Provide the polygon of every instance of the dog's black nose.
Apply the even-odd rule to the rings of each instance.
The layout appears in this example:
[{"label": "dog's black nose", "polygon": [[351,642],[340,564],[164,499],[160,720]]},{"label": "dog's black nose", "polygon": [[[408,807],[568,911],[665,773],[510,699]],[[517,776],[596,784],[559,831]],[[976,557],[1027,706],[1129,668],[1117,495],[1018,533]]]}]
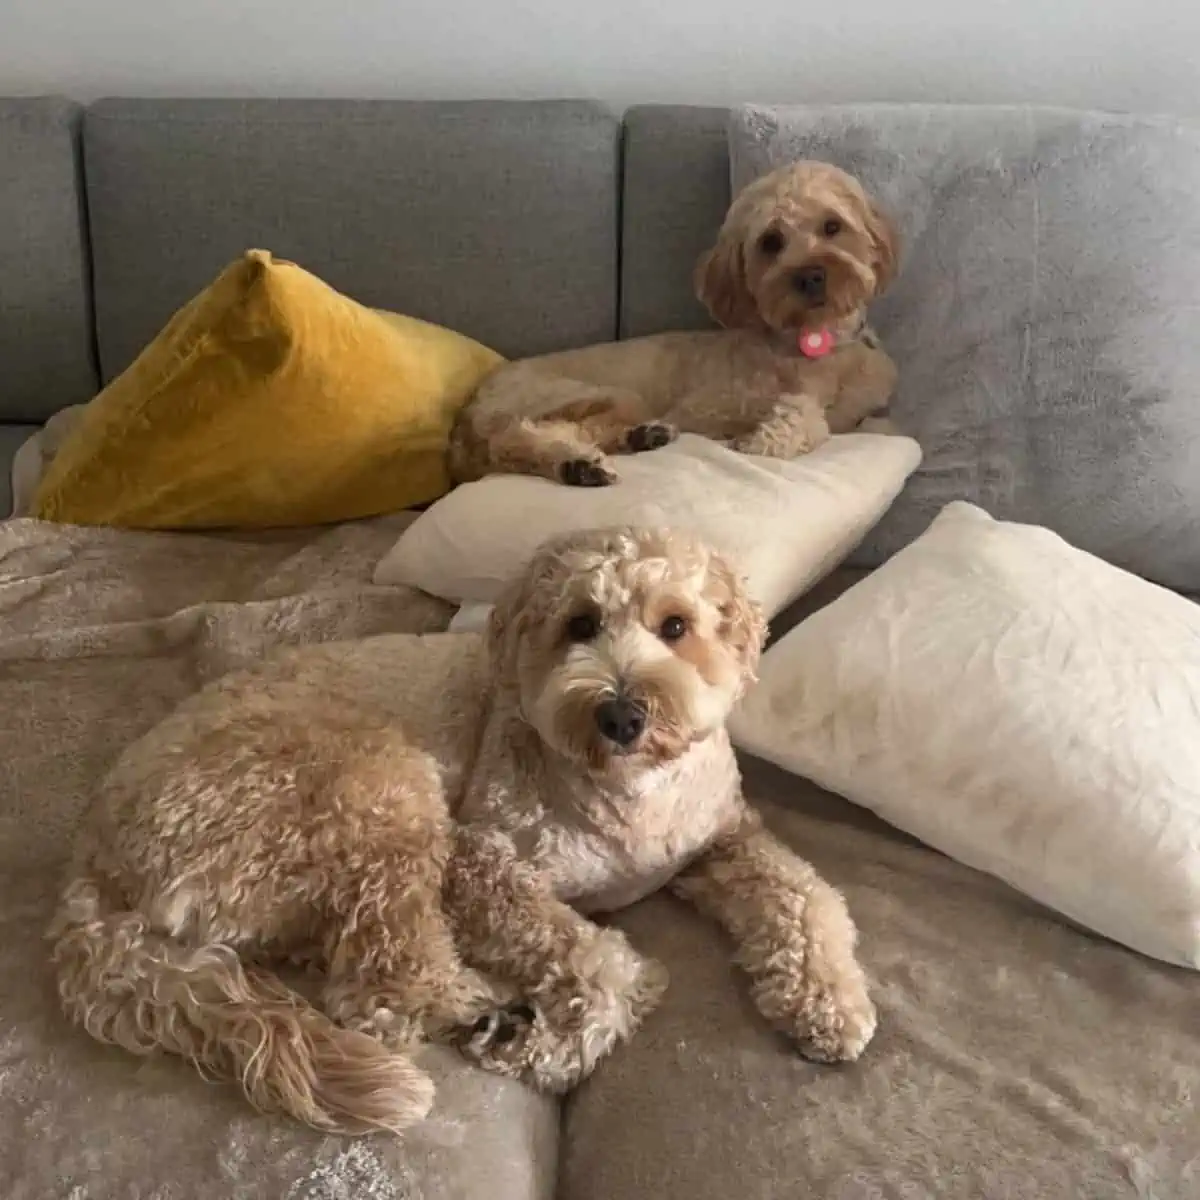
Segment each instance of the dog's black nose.
[{"label": "dog's black nose", "polygon": [[610,699],[599,704],[595,711],[595,718],[598,729],[605,738],[621,747],[627,747],[633,744],[644,731],[646,723],[646,714],[638,705],[626,699]]},{"label": "dog's black nose", "polygon": [[792,283],[795,290],[807,300],[816,302],[822,300],[825,294],[827,274],[824,267],[818,265],[802,268],[794,273]]}]

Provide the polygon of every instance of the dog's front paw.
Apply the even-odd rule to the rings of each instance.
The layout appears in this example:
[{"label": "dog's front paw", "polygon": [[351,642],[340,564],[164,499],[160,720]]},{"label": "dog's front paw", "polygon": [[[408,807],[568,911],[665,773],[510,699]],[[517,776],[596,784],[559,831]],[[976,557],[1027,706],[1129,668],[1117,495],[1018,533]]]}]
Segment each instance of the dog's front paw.
[{"label": "dog's front paw", "polygon": [[726,443],[729,448],[741,454],[752,456],[785,459],[793,459],[812,452],[822,444],[821,438],[807,437],[798,438],[794,436],[778,437],[766,431],[757,430],[748,434],[733,438]]},{"label": "dog's front paw", "polygon": [[640,453],[654,450],[670,444],[677,438],[678,432],[673,426],[663,423],[648,423],[635,426],[629,430],[626,436],[626,447],[630,453]]},{"label": "dog's front paw", "polygon": [[872,1039],[877,1029],[877,1012],[869,995],[865,979],[856,967],[839,978],[835,977],[814,985],[812,980],[805,984],[786,972],[772,973],[759,980],[755,988],[757,1005],[770,1020],[796,1043],[802,1055],[812,1061],[831,1064],[858,1060]]},{"label": "dog's front paw", "polygon": [[566,486],[591,488],[609,486],[617,481],[617,474],[602,460],[594,460],[580,458],[564,461],[559,468],[559,478]]},{"label": "dog's front paw", "polygon": [[768,439],[759,433],[755,432],[730,439],[726,444],[731,450],[744,455],[767,457],[779,457],[777,450]]},{"label": "dog's front paw", "polygon": [[570,1061],[571,1050],[566,1038],[553,1032],[544,1013],[530,1004],[519,1003],[487,1013],[461,1032],[458,1044],[465,1057],[483,1069],[495,1074],[528,1082],[541,1090],[556,1091],[566,1090],[573,1080],[546,1079],[546,1064]]},{"label": "dog's front paw", "polygon": [[535,992],[527,1001],[509,1005],[483,1016],[464,1032],[459,1044],[466,1057],[488,1071],[525,1081],[538,1090],[563,1093],[589,1075],[599,1061],[620,1042],[628,1039],[659,1001],[667,985],[666,971],[658,962],[639,957],[620,934],[607,930],[586,953],[566,965],[563,974]]},{"label": "dog's front paw", "polygon": [[802,1054],[813,1061],[825,1063],[853,1062],[860,1058],[874,1037],[877,1027],[877,1013],[874,1005],[864,991],[861,996],[853,997],[830,995],[820,1002],[817,1013],[805,1021],[800,1049]]}]

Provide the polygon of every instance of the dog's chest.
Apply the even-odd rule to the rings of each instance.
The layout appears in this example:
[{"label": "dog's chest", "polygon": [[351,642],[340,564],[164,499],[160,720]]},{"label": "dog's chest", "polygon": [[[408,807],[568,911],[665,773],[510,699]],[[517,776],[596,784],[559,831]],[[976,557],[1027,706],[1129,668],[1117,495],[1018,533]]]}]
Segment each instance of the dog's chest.
[{"label": "dog's chest", "polygon": [[814,359],[807,358],[797,352],[777,355],[772,359],[771,365],[774,378],[773,392],[781,395],[818,392],[821,396],[836,393],[838,378],[846,361],[845,350]]},{"label": "dog's chest", "polygon": [[599,797],[591,793],[571,798],[573,802],[548,811],[537,825],[525,831],[527,854],[552,883],[558,896],[585,912],[613,911],[631,904],[662,887],[712,841],[718,833],[736,819],[739,791],[737,769],[732,756],[684,764],[650,775],[621,796]]}]

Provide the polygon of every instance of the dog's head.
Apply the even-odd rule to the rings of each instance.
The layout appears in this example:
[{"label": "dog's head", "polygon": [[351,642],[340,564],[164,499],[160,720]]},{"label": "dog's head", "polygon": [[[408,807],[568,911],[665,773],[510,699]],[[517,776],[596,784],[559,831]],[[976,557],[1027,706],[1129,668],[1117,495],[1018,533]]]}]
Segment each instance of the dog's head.
[{"label": "dog's head", "polygon": [[721,728],[735,702],[754,675],[766,630],[762,613],[747,595],[741,579],[721,556],[685,533],[623,528],[585,532],[545,544],[493,609],[487,637],[499,685],[513,689],[521,714],[546,744],[570,760],[595,771],[666,762]]},{"label": "dog's head", "polygon": [[856,178],[827,163],[800,161],[775,171],[747,186],[733,201],[714,247],[698,262],[695,278],[697,294],[717,321],[725,327],[807,332],[851,321],[890,284],[897,266],[899,235]]}]

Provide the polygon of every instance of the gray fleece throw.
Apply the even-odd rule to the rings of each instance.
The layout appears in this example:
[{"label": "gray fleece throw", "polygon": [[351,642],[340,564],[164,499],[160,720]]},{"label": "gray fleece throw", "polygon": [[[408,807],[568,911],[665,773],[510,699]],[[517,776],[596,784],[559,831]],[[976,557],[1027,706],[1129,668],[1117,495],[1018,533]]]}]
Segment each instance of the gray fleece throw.
[{"label": "gray fleece throw", "polygon": [[813,158],[832,162],[857,175],[897,221],[905,242],[901,278],[872,312],[872,321],[901,370],[893,416],[924,448],[925,461],[889,514],[858,552],[859,564],[875,565],[917,536],[947,501],[963,498],[1001,518],[1048,526],[1079,547],[1179,591],[1200,592],[1200,131],[1176,121],[1040,108],[866,105],[841,107],[742,108],[734,111],[729,138],[734,188],[792,159]]}]

